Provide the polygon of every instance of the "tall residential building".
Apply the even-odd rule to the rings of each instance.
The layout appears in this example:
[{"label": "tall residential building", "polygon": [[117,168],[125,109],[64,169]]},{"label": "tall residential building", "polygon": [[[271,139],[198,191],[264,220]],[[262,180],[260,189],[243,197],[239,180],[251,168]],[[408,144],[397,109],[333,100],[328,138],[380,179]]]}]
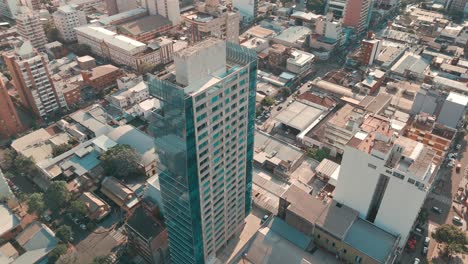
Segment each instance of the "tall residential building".
[{"label": "tall residential building", "polygon": [[138,4],[137,1],[133,0],[105,0],[106,5],[107,9],[107,12],[109,16],[113,15],[127,11],[138,8]]},{"label": "tall residential building", "polygon": [[403,248],[426,197],[430,190],[439,165],[434,159],[435,152],[423,144],[408,138],[399,135],[390,129],[390,122],[381,116],[370,116],[374,121],[366,123],[344,147],[344,152],[339,175],[339,179],[335,192],[335,200],[352,208],[359,212],[360,217],[391,233],[402,236],[399,246]]},{"label": "tall residential building", "polygon": [[37,11],[41,9],[41,1],[39,0],[18,0],[18,2],[32,10],[37,10]]},{"label": "tall residential building", "polygon": [[42,118],[66,106],[65,100],[61,91],[55,88],[48,69],[48,58],[46,54],[38,52],[34,49],[29,41],[25,41],[21,47],[14,52],[5,54],[4,59],[7,65],[9,71],[13,79],[14,84],[19,94],[22,105],[33,113],[38,117]]},{"label": "tall residential building", "polygon": [[325,13],[327,13],[332,12],[335,18],[343,18],[345,14],[345,12],[347,0],[328,0],[325,9]]},{"label": "tall residential building", "polygon": [[447,1],[446,8],[448,8],[448,10],[453,10],[460,11],[466,13],[467,13],[468,5],[468,0],[450,0],[452,1]]},{"label": "tall residential building", "polygon": [[0,115],[0,138],[8,138],[22,131],[23,128],[15,108],[9,95],[7,89],[3,80],[4,76],[0,73],[0,110],[1,108]]},{"label": "tall residential building", "polygon": [[176,25],[180,24],[181,20],[179,1],[175,0],[146,0],[146,7],[150,15],[156,15],[158,14],[165,17],[171,21],[173,25]]},{"label": "tall residential building", "polygon": [[353,28],[355,33],[358,34],[364,33],[368,27],[370,21],[372,5],[372,0],[349,0],[346,2],[346,6],[343,18],[343,25],[346,27]]},{"label": "tall residential building", "polygon": [[11,19],[15,19],[17,14],[18,8],[18,4],[16,0],[0,0],[0,16],[3,16]]},{"label": "tall residential building", "polygon": [[255,51],[214,38],[210,38],[178,52],[175,56],[175,73],[170,73],[160,79],[152,78],[149,82],[150,94],[161,100],[161,107],[154,111],[152,128],[156,136],[155,143],[159,158],[159,177],[169,241],[172,263],[203,264],[215,259],[218,250],[239,233],[251,208],[251,193],[254,129],[257,59]]},{"label": "tall residential building", "polygon": [[59,32],[62,39],[66,42],[72,42],[77,40],[76,32],[74,28],[87,24],[86,16],[84,12],[77,9],[77,5],[66,5],[64,6],[60,6],[53,14],[54,23],[56,27]]},{"label": "tall residential building", "polygon": [[378,39],[375,38],[375,34],[371,32],[368,32],[367,37],[361,41],[361,46],[359,52],[359,60],[362,65],[369,66],[373,64],[373,63],[377,58],[380,53],[382,46],[382,41]]},{"label": "tall residential building", "polygon": [[258,12],[258,4],[259,0],[232,0],[232,5],[236,8],[237,8],[244,22],[252,22],[257,18]]},{"label": "tall residential building", "polygon": [[193,42],[197,42],[207,37],[211,36],[226,40],[235,43],[239,43],[239,23],[240,17],[239,13],[231,10],[227,7],[213,1],[208,1],[205,3],[201,3],[197,6],[197,10],[184,15],[183,18],[187,26],[191,29],[192,35],[190,40]]},{"label": "tall residential building", "polygon": [[23,38],[30,41],[32,46],[36,49],[40,50],[44,49],[44,45],[48,43],[44,29],[40,20],[40,16],[38,12],[34,12],[27,8],[21,8],[21,12],[19,12],[16,18],[17,27],[19,35]]}]

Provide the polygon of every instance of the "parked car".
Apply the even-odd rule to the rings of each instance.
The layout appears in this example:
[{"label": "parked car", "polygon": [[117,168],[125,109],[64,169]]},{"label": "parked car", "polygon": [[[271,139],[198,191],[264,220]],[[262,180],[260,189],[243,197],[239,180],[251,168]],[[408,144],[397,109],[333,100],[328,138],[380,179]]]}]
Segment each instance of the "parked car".
[{"label": "parked car", "polygon": [[461,144],[457,144],[456,146],[456,150],[460,150],[461,148]]},{"label": "parked car", "polygon": [[421,253],[424,257],[425,256],[427,255],[428,247],[424,246]]},{"label": "parked car", "polygon": [[419,264],[420,263],[420,259],[419,258],[415,258],[413,264]]},{"label": "parked car", "polygon": [[453,219],[453,223],[457,224],[458,225],[462,225],[463,223],[461,218],[457,216],[454,216]]},{"label": "parked car", "polygon": [[441,214],[442,212],[443,211],[439,208],[435,206],[433,208],[432,206],[432,211],[436,212],[434,213]]},{"label": "parked car", "polygon": [[86,230],[86,225],[82,224],[80,225],[80,229],[85,230]]},{"label": "parked car", "polygon": [[424,241],[424,246],[429,246],[430,240],[431,240],[430,237],[426,237]]},{"label": "parked car", "polygon": [[277,109],[277,111],[280,111],[283,107],[282,106],[278,106]]},{"label": "parked car", "polygon": [[261,222],[261,224],[265,223],[266,219],[267,220],[269,216],[270,215],[266,214],[262,217]]}]

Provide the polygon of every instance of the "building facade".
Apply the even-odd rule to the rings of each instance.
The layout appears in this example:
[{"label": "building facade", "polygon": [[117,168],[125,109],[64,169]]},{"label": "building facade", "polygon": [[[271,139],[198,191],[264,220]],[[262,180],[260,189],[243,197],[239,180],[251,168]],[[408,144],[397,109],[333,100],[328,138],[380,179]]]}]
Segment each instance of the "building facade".
[{"label": "building facade", "polygon": [[63,108],[67,107],[64,97],[60,89],[56,89],[50,75],[48,68],[48,59],[46,54],[35,51],[30,42],[26,41],[19,49],[14,52],[5,54],[4,59],[11,75],[16,88],[20,97],[21,103],[24,107],[33,113],[38,117],[43,118]]},{"label": "building facade", "polygon": [[135,9],[139,6],[135,0],[105,0],[106,5],[107,9],[107,12],[109,16],[117,14],[134,9]]},{"label": "building facade", "polygon": [[197,42],[203,39],[211,36],[226,40],[233,43],[239,43],[239,23],[240,17],[239,13],[228,9],[226,6],[216,5],[211,6],[207,4],[199,5],[197,11],[191,12],[183,16],[183,18],[186,24],[191,30],[192,35],[190,40],[193,42]]},{"label": "building facade", "polygon": [[372,0],[349,0],[346,2],[346,6],[343,18],[343,25],[346,27],[352,28],[357,35],[361,34],[365,32],[368,27],[370,20],[372,5]]},{"label": "building facade", "polygon": [[401,236],[399,247],[403,249],[426,197],[430,189],[439,164],[434,161],[435,153],[423,144],[402,136],[398,136],[390,129],[387,122],[382,122],[371,131],[359,131],[345,146],[339,177],[339,181],[335,190],[335,200],[348,206],[358,211],[360,217],[393,234]]},{"label": "building facade", "polygon": [[18,11],[17,2],[16,0],[1,0],[0,3],[0,15],[11,19],[15,19]]},{"label": "building facade", "polygon": [[254,22],[258,15],[258,0],[232,0],[232,5],[236,8],[237,8],[242,18],[243,22],[250,23]]},{"label": "building facade", "polygon": [[34,48],[40,50],[44,49],[44,47],[48,42],[41,22],[39,13],[33,12],[27,8],[23,8],[21,12],[17,14],[16,20],[18,32],[20,36],[24,39],[29,40]]},{"label": "building facade", "polygon": [[218,250],[222,247],[242,229],[245,217],[250,213],[254,128],[257,60],[255,51],[234,44],[211,38],[178,52],[175,56],[176,75],[175,80],[169,76],[164,79],[151,78],[149,82],[150,94],[164,102],[159,109],[154,110],[153,132],[158,134],[155,142],[160,161],[158,165],[160,184],[171,252],[172,263],[206,263],[215,257]]},{"label": "building facade", "polygon": [[78,43],[89,45],[93,53],[101,57],[109,59],[115,63],[121,65],[125,65],[139,71],[148,65],[153,66],[165,63],[172,61],[173,49],[173,42],[163,38],[158,39],[151,46],[114,32],[101,27],[89,26],[76,28]]},{"label": "building facade", "polygon": [[154,15],[158,14],[165,17],[171,21],[173,26],[180,24],[181,20],[180,9],[179,1],[175,0],[146,0],[146,8],[148,11],[150,15]]},{"label": "building facade", "polygon": [[8,138],[15,135],[23,130],[23,127],[9,95],[6,87],[3,80],[4,75],[0,74],[0,109],[2,109],[0,112],[0,138]]},{"label": "building facade", "polygon": [[78,10],[76,5],[66,5],[58,8],[56,12],[55,11],[53,15],[54,23],[56,27],[59,32],[62,39],[66,42],[72,42],[77,40],[75,28],[83,25],[87,24],[86,16],[84,12],[80,10]]}]

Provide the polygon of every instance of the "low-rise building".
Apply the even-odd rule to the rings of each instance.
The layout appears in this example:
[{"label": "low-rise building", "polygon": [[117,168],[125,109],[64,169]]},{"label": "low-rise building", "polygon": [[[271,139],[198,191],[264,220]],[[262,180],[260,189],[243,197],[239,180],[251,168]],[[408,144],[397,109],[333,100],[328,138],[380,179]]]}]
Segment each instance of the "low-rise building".
[{"label": "low-rise building", "polygon": [[291,53],[291,57],[287,59],[287,65],[286,67],[288,71],[301,75],[307,73],[312,69],[315,56],[313,54],[306,52],[298,50],[293,50]]},{"label": "low-rise building", "polygon": [[5,263],[12,264],[37,263],[44,262],[47,257],[48,253],[54,249],[58,243],[58,241],[55,237],[55,233],[45,225],[39,222],[34,222],[24,229],[15,239],[15,241],[19,248],[18,253],[20,253],[18,257]]},{"label": "low-rise building", "polygon": [[457,128],[465,113],[466,108],[468,104],[468,96],[460,94],[454,92],[450,92],[448,96],[444,102],[441,110],[438,116],[437,120],[439,123],[452,128]]},{"label": "low-rise building", "polygon": [[154,66],[172,61],[173,46],[173,42],[164,38],[160,38],[150,44],[146,44],[123,35],[120,35],[114,32],[101,27],[89,26],[76,28],[78,43],[89,45],[93,53],[101,57],[109,59],[117,64],[128,66],[141,72],[149,66]]},{"label": "low-rise building", "polygon": [[101,192],[105,195],[115,203],[121,208],[127,211],[132,210],[140,202],[138,197],[136,195],[133,190],[126,186],[115,178],[113,177],[105,177],[101,184]]},{"label": "low-rise building", "polygon": [[85,205],[87,209],[87,215],[90,219],[98,221],[102,220],[105,217],[111,212],[109,205],[103,200],[91,192],[84,192],[79,198],[79,200],[83,202]]},{"label": "low-rise building", "polygon": [[310,36],[312,32],[312,30],[306,27],[300,26],[293,26],[286,29],[277,36],[272,39],[272,42],[284,45],[284,46],[292,48],[297,48],[299,49],[304,48],[305,44]]},{"label": "low-rise building", "polygon": [[128,218],[125,223],[125,229],[127,232],[129,246],[141,257],[148,263],[155,263],[160,264],[167,263],[169,256],[168,235],[167,230],[163,225],[162,221],[156,218],[155,215],[159,214],[159,208],[153,206],[149,203],[143,203],[135,209]]},{"label": "low-rise building", "polygon": [[21,224],[21,220],[8,206],[4,204],[0,204],[0,237],[3,241],[7,241],[15,237],[21,230],[22,229]]},{"label": "low-rise building", "polygon": [[90,70],[81,72],[82,77],[85,84],[89,85],[98,91],[102,91],[106,89],[114,87],[117,85],[116,80],[123,75],[122,71],[118,68],[110,64],[104,65],[93,68]]},{"label": "low-rise building", "polygon": [[172,22],[168,19],[160,15],[151,15],[134,20],[117,26],[117,31],[121,34],[125,35],[140,42],[147,43],[151,40],[156,39],[160,35],[168,31],[172,28]]},{"label": "low-rise building", "polygon": [[46,52],[50,59],[59,59],[65,56],[69,53],[67,49],[64,47],[62,43],[58,41],[53,41],[55,42],[52,42],[45,44],[45,52]]},{"label": "low-rise building", "polygon": [[394,235],[359,217],[359,212],[349,207],[331,199],[323,200],[318,199],[293,184],[283,195],[280,200],[278,217],[282,219],[289,225],[311,238],[314,244],[336,255],[339,260],[348,263],[353,263],[355,262],[376,264],[381,263],[392,263],[395,257],[400,239],[399,235]]},{"label": "low-rise building", "polygon": [[118,108],[118,109],[123,110],[133,107],[136,104],[138,104],[145,100],[149,98],[149,90],[147,85],[143,80],[138,83],[130,88],[120,90],[110,95],[109,98],[110,103]]},{"label": "low-rise building", "polygon": [[96,60],[92,57],[88,55],[84,55],[86,56],[78,57],[76,58],[76,62],[77,61],[80,68],[80,69],[85,70],[89,70],[96,67]]}]

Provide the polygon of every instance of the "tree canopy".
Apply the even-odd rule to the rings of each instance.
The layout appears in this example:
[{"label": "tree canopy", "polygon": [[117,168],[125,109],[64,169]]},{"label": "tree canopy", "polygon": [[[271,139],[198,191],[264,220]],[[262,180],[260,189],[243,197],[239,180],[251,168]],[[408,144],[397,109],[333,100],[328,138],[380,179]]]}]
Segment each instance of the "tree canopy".
[{"label": "tree canopy", "polygon": [[48,188],[45,193],[44,198],[45,201],[47,206],[51,209],[56,211],[57,210],[61,209],[65,204],[67,204],[70,198],[70,193],[67,188],[67,185],[65,181],[54,181]]},{"label": "tree canopy", "polygon": [[36,215],[40,215],[45,209],[46,208],[43,195],[42,193],[33,193],[25,198],[28,206],[28,212],[29,214],[36,213]]},{"label": "tree canopy", "polygon": [[57,229],[55,233],[56,237],[65,243],[67,243],[71,241],[73,236],[73,232],[70,226],[66,225],[62,225]]},{"label": "tree canopy", "polygon": [[467,247],[468,243],[468,239],[465,233],[458,228],[452,225],[448,224],[444,224],[436,229],[436,231],[432,233],[432,237],[439,243],[445,244],[445,253],[448,257],[458,253],[464,253],[464,254],[468,253],[468,249]]},{"label": "tree canopy", "polygon": [[57,146],[53,145],[52,148],[52,153],[53,157],[59,156],[60,154],[64,153],[72,148],[72,145],[71,145],[67,143],[64,143]]},{"label": "tree canopy", "polygon": [[75,43],[70,46],[71,51],[77,55],[80,56],[88,55],[92,53],[91,51],[92,51],[90,46],[85,44],[81,44]]},{"label": "tree canopy", "polygon": [[55,263],[60,257],[61,256],[67,252],[67,246],[63,244],[58,244],[53,250],[48,253],[48,263]]},{"label": "tree canopy", "polygon": [[91,264],[105,264],[110,263],[109,261],[109,257],[107,256],[99,256],[94,258]]},{"label": "tree canopy", "polygon": [[311,148],[307,151],[307,155],[312,158],[318,161],[322,161],[324,159],[329,157],[330,150],[326,149]]},{"label": "tree canopy", "polygon": [[87,209],[85,203],[79,200],[76,200],[71,202],[69,208],[68,207],[69,212],[73,214],[74,216],[78,216],[82,217],[86,215]]},{"label": "tree canopy", "polygon": [[138,154],[128,145],[118,145],[103,153],[100,158],[102,162],[106,175],[115,177],[121,179],[129,177],[137,177],[143,174],[138,163],[140,158]]},{"label": "tree canopy", "polygon": [[275,102],[275,101],[272,97],[268,96],[266,96],[261,102],[262,105],[265,106],[272,106]]}]

